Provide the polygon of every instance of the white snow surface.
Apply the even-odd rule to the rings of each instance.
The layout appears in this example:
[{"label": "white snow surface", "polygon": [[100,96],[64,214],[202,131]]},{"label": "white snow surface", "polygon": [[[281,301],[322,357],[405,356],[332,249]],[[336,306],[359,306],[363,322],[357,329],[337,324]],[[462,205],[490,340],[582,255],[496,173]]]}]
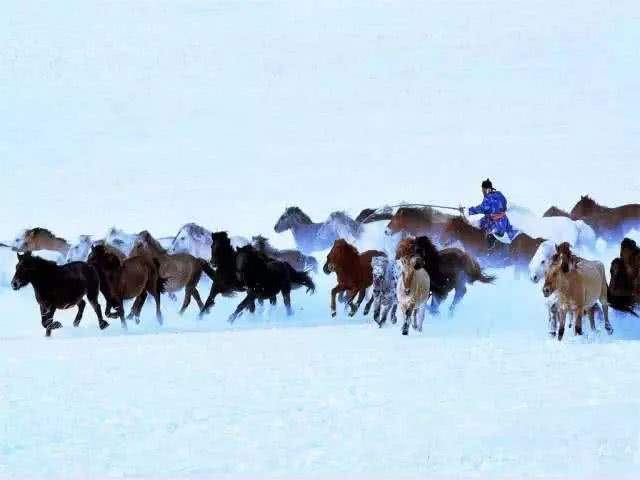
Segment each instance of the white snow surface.
[{"label": "white snow surface", "polygon": [[[640,12],[637,2],[449,2],[117,2],[18,2],[4,2],[0,19],[0,239],[8,243],[21,229],[41,225],[70,240],[85,233],[100,238],[112,225],[134,233],[146,228],[158,237],[172,236],[188,221],[246,236],[263,233],[279,248],[293,245],[290,234],[276,235],[272,227],[287,205],[298,205],[317,221],[332,212],[406,202],[473,205],[480,202],[480,180],[490,176],[511,202],[540,213],[553,204],[568,210],[585,192],[609,206],[638,201]],[[569,333],[562,343],[547,337],[546,308],[540,287],[508,270],[496,270],[496,285],[473,285],[454,316],[427,316],[423,333],[403,337],[395,325],[379,329],[364,316],[329,318],[329,291],[335,279],[318,273],[316,295],[293,292],[294,317],[285,318],[281,301],[274,311],[244,316],[230,326],[225,320],[242,297],[219,299],[210,316],[198,321],[194,305],[180,318],[177,304],[163,296],[164,326],[157,326],[149,304],[143,309],[142,323],[123,331],[116,322],[101,332],[89,307],[80,328],[72,328],[73,310],[56,314],[65,327],[45,339],[31,286],[14,293],[9,287],[16,254],[0,247],[0,477],[210,476],[473,477],[636,478],[640,469],[640,321],[612,312],[613,337],[601,327],[579,339]],[[380,226],[368,226],[361,248],[389,248]],[[601,243],[580,254],[609,264],[618,249]]]}]

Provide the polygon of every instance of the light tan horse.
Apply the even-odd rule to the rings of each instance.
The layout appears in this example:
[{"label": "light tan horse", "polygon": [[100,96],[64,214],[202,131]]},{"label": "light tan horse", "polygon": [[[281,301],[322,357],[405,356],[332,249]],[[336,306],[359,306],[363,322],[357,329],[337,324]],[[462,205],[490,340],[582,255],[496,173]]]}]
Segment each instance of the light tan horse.
[{"label": "light tan horse", "polygon": [[12,244],[12,248],[17,251],[22,252],[44,250],[55,251],[66,257],[71,246],[65,239],[55,236],[50,230],[43,228],[38,227],[21,231]]},{"label": "light tan horse", "polygon": [[543,295],[547,298],[553,294],[557,295],[556,305],[558,310],[559,329],[557,335],[558,340],[562,340],[564,333],[567,314],[573,315],[575,335],[582,335],[582,318],[584,314],[588,313],[591,329],[595,331],[595,314],[599,303],[603,311],[606,331],[610,334],[614,333],[608,318],[607,282],[604,265],[598,261],[592,261],[573,256],[566,245],[562,245],[558,249],[551,266],[545,275],[545,283],[543,289]]},{"label": "light tan horse", "polygon": [[420,259],[418,256],[404,256],[399,260],[400,268],[400,277],[397,283],[396,292],[399,308],[404,318],[404,322],[402,330],[402,335],[408,335],[410,322],[412,318],[414,330],[421,331],[426,311],[426,305],[430,295],[430,278],[425,268],[416,269],[417,264]]},{"label": "light tan horse", "polygon": [[184,313],[193,297],[201,311],[204,305],[197,289],[198,283],[204,270],[213,280],[214,270],[204,261],[186,253],[168,254],[158,241],[151,236],[149,232],[144,231],[139,234],[129,257],[134,257],[140,255],[157,259],[160,264],[160,276],[167,279],[167,283],[165,289],[168,294],[185,289],[185,295],[180,314]]}]

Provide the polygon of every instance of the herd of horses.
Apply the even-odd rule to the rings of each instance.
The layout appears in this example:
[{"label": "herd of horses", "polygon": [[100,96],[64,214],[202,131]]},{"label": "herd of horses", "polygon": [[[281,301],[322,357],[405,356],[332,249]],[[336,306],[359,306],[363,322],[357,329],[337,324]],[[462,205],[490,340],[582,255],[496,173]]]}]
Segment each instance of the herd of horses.
[{"label": "herd of horses", "polygon": [[[451,292],[455,292],[449,310],[453,312],[473,282],[493,283],[495,277],[486,273],[487,268],[515,267],[516,274],[527,273],[533,282],[545,281],[542,291],[548,305],[550,334],[562,339],[567,318],[577,334],[582,334],[582,317],[587,315],[594,329],[596,316],[603,316],[606,332],[614,332],[609,320],[609,307],[634,315],[634,309],[640,302],[640,248],[625,234],[640,225],[640,204],[607,208],[584,196],[569,213],[552,206],[543,217],[536,217],[525,209],[511,208],[519,233],[511,243],[488,244],[485,232],[464,215],[449,215],[427,205],[363,210],[354,220],[343,212],[333,212],[325,222],[315,223],[298,207],[288,207],[273,227],[276,234],[291,230],[297,249],[277,250],[264,235],[250,239],[230,236],[224,231],[212,232],[194,223],[185,224],[174,237],[155,239],[147,230],[131,235],[114,227],[100,240],[83,234],[74,246],[43,227],[22,231],[9,246],[19,257],[11,288],[17,290],[31,283],[40,309],[41,321],[47,336],[63,325],[53,319],[56,310],[78,306],[74,327],[81,322],[87,299],[96,313],[101,330],[110,326],[104,317],[119,320],[125,329],[130,318],[138,322],[148,296],[153,297],[158,323],[162,323],[161,295],[172,296],[184,289],[181,315],[195,299],[201,317],[209,313],[218,296],[246,295],[229,318],[231,323],[246,311],[255,312],[257,303],[275,305],[281,295],[287,314],[292,315],[291,290],[303,287],[311,294],[316,288],[312,276],[320,267],[313,254],[329,250],[322,269],[325,274],[335,274],[337,283],[330,293],[330,315],[337,315],[337,299],[344,303],[349,316],[354,316],[365,301],[364,315],[373,308],[373,318],[378,325],[397,322],[398,310],[403,319],[402,333],[407,336],[411,326],[420,332],[426,312],[436,314]],[[609,284],[603,263],[574,255],[575,247],[593,248],[597,238],[620,244],[620,256],[611,263]],[[357,247],[367,225],[384,221],[386,238],[392,239],[390,247],[360,252]],[[204,274],[211,280],[210,292],[204,303],[197,288]],[[125,318],[124,301],[133,300],[133,306]],[[99,303],[99,292],[106,299],[104,314]]]}]

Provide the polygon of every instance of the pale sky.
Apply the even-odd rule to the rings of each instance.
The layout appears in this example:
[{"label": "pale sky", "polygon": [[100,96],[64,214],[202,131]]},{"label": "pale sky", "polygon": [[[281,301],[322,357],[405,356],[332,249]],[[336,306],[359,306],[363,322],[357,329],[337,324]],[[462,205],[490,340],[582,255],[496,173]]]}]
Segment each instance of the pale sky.
[{"label": "pale sky", "polygon": [[487,175],[513,201],[540,212],[552,204],[568,208],[587,191],[606,204],[640,201],[638,156],[640,152],[640,4],[636,2],[348,2],[192,2],[84,2],[60,4],[5,2],[0,20],[0,199],[2,203],[0,237],[8,238],[19,228],[40,225],[70,237],[83,233],[102,234],[112,223],[132,231],[148,228],[160,235],[174,234],[181,224],[194,220],[212,229],[225,228],[238,233],[269,233],[285,205],[299,205],[318,221],[337,208],[356,213],[360,208],[404,201],[459,205],[480,202],[479,184]]}]

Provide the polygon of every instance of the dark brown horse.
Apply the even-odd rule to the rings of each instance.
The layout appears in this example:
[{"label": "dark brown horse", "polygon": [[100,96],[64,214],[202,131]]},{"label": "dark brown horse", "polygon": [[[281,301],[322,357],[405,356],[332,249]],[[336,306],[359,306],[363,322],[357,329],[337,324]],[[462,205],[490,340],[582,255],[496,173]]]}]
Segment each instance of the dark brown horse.
[{"label": "dark brown horse", "polygon": [[421,261],[417,264],[418,268],[425,268],[431,280],[430,288],[433,295],[431,307],[432,313],[437,313],[439,304],[445,300],[450,292],[455,289],[455,295],[450,309],[451,313],[467,292],[466,285],[478,281],[482,283],[493,283],[496,277],[485,274],[479,264],[471,255],[457,248],[449,248],[439,251],[427,236],[402,240],[398,245],[396,252],[396,259],[407,257],[417,256]]},{"label": "dark brown horse", "polygon": [[571,212],[571,218],[574,220],[582,220],[594,229],[597,235],[609,241],[620,241],[629,230],[640,227],[640,204],[629,204],[611,208],[600,205],[588,196],[582,196],[580,200],[574,207]]},{"label": "dark brown horse", "polygon": [[393,215],[386,228],[387,234],[394,234],[400,232],[404,232],[414,236],[418,236],[427,235],[437,240],[443,234],[451,220],[458,217],[456,217],[442,213],[432,208],[426,207],[422,208],[406,207],[402,207]]},{"label": "dark brown horse", "polygon": [[18,290],[29,284],[33,286],[36,298],[40,306],[41,322],[46,331],[46,336],[50,336],[52,331],[62,327],[61,323],[53,320],[56,309],[67,309],[77,305],[78,310],[74,323],[75,327],[79,326],[86,304],[84,297],[86,296],[97,315],[100,329],[105,329],[110,325],[103,319],[101,310],[98,300],[100,281],[98,273],[93,267],[83,262],[74,262],[60,266],[52,262],[27,253],[18,253],[18,261],[15,274],[11,283],[13,290]]},{"label": "dark brown horse", "polygon": [[197,287],[204,270],[212,280],[215,274],[209,264],[203,260],[186,253],[168,254],[158,241],[151,236],[149,232],[143,231],[139,235],[131,252],[131,257],[143,256],[152,261],[156,258],[159,262],[160,268],[159,272],[161,277],[167,280],[165,292],[170,293],[185,289],[184,301],[180,310],[180,314],[184,313],[193,297],[197,303],[200,312],[204,306]]},{"label": "dark brown horse", "polygon": [[[96,268],[100,277],[100,289],[107,302],[107,315],[111,318],[120,318],[123,329],[127,327],[124,312],[124,300],[135,299],[134,304],[127,319],[135,318],[136,324],[140,322],[140,314],[148,294],[152,295],[156,304],[156,315],[158,322],[162,325],[162,315],[160,305],[160,295],[164,292],[166,280],[159,275],[159,260],[154,261],[144,256],[130,257],[123,261],[106,249],[104,245],[94,245],[88,259],[88,263]],[[115,314],[108,313],[112,306],[116,310]]]},{"label": "dark brown horse", "polygon": [[312,256],[303,254],[301,251],[293,249],[278,249],[272,246],[266,237],[260,235],[252,237],[252,245],[258,253],[262,254],[271,259],[286,262],[296,271],[310,271],[317,272],[318,268],[318,261]]},{"label": "dark brown horse", "polygon": [[[360,254],[356,248],[341,238],[334,242],[323,269],[324,273],[328,275],[335,271],[338,283],[331,291],[331,316],[336,317],[336,295],[341,292],[348,292],[347,303],[350,307],[349,316],[354,316],[365,297],[366,291],[373,283],[373,276],[371,260],[375,256],[387,256],[381,251],[370,250]],[[352,302],[358,294],[355,306]]]},{"label": "dark brown horse", "polygon": [[491,267],[498,268],[512,265],[516,267],[516,273],[528,272],[528,265],[540,245],[545,240],[540,238],[534,239],[521,231],[508,245],[501,242],[496,242],[493,248],[489,249],[486,240],[486,232],[472,225],[464,217],[453,217],[447,225],[441,238],[443,245],[451,245],[457,241],[461,243],[465,251],[477,259],[483,267]]}]

